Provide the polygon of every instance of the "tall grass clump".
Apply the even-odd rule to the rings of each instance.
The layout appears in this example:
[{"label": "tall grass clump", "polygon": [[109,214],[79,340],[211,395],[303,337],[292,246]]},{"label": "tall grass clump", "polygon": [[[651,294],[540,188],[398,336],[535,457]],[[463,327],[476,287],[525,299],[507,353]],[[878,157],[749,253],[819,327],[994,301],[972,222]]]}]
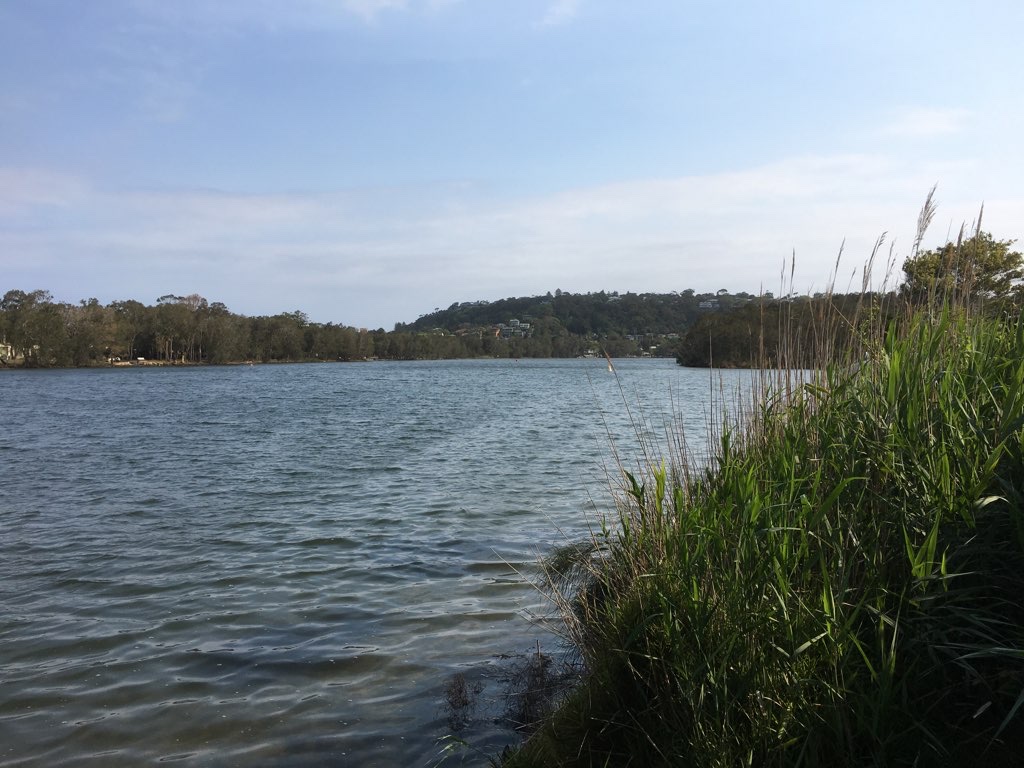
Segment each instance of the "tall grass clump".
[{"label": "tall grass clump", "polygon": [[[781,365],[766,379],[746,418],[718,430],[716,455],[706,467],[689,466],[683,454],[624,475],[616,516],[577,557],[576,568],[553,568],[552,585],[583,672],[583,680],[506,766],[846,766],[1019,765],[1024,757],[1024,323],[1014,317],[992,317],[947,304],[916,309],[867,303],[857,317],[821,317],[816,367],[800,376]],[[840,326],[848,338],[840,350],[829,341]]]}]

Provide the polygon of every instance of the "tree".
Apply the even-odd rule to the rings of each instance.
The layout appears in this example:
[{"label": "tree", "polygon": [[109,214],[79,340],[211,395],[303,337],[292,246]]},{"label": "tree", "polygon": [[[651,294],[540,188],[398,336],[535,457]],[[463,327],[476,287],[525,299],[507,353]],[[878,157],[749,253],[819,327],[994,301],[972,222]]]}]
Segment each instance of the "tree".
[{"label": "tree", "polygon": [[132,360],[136,355],[138,340],[145,330],[149,322],[147,308],[140,301],[130,299],[121,301],[113,301],[109,306],[114,313],[116,321],[117,334],[115,338],[117,345],[117,356],[123,356]]},{"label": "tree", "polygon": [[17,356],[23,358],[23,364],[28,367],[45,366],[62,363],[65,354],[66,338],[64,320],[59,306],[53,302],[53,296],[46,290],[37,290],[27,293],[20,290],[10,290],[0,299],[0,307],[5,317],[5,333]]},{"label": "tree", "polygon": [[182,296],[168,294],[158,298],[154,311],[159,353],[163,359],[185,362],[199,362],[203,356],[203,335],[211,315],[208,300],[197,294]]},{"label": "tree", "polygon": [[112,355],[112,347],[115,337],[112,321],[114,317],[114,311],[102,306],[96,298],[79,301],[79,306],[68,304],[60,304],[63,317],[67,342],[65,352],[71,360],[60,360],[60,365],[69,363],[75,366],[87,366]]},{"label": "tree", "polygon": [[990,233],[980,231],[971,237],[948,243],[940,248],[921,252],[907,259],[903,266],[905,281],[900,289],[902,295],[914,300],[921,300],[930,296],[958,300],[971,299],[1002,300],[1021,295],[1021,281],[1024,277],[1024,258],[1020,252],[1011,250],[1016,240],[995,241]]}]

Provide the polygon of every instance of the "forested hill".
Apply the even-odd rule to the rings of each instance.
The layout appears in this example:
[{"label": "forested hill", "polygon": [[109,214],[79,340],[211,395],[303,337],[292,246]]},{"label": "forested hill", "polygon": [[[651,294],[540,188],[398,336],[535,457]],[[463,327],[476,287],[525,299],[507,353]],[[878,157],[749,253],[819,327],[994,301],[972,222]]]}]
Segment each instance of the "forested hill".
[{"label": "forested hill", "polygon": [[129,299],[104,305],[92,298],[75,304],[57,301],[46,290],[23,291],[7,290],[0,300],[0,367],[56,367],[140,363],[193,364],[259,361],[474,358],[479,357],[573,357],[606,353],[613,356],[675,356],[679,341],[701,315],[740,308],[757,302],[749,294],[697,294],[691,290],[667,294],[570,293],[454,304],[387,332],[312,322],[300,311],[257,317],[234,314],[223,304],[197,295],[162,295],[153,306]]},{"label": "forested hill", "polygon": [[694,323],[709,304],[724,309],[747,303],[754,297],[746,293],[730,294],[724,289],[715,294],[696,294],[692,289],[668,294],[601,292],[581,294],[557,292],[539,296],[500,299],[492,302],[482,301],[455,303],[446,309],[439,309],[421,316],[414,323],[397,325],[396,330],[430,331],[440,329],[450,332],[505,323],[513,319],[531,323],[538,330],[548,330],[554,325],[575,336],[609,336],[664,335],[681,333]]},{"label": "forested hill", "polygon": [[[75,304],[58,301],[46,290],[6,290],[0,299],[0,368],[148,364],[199,364],[259,361],[421,360],[425,359],[608,356],[673,356],[684,366],[805,365],[798,350],[813,351],[824,337],[841,346],[851,338],[863,313],[898,312],[902,304],[919,304],[942,299],[969,302],[978,311],[1019,313],[1024,305],[1024,255],[1012,250],[1013,240],[998,240],[981,231],[972,237],[910,257],[903,265],[905,278],[898,293],[772,297],[722,291],[698,295],[693,289],[665,294],[604,292],[575,294],[558,291],[539,296],[456,303],[385,331],[313,322],[301,310],[254,318],[232,313],[224,304],[198,295],[164,295],[148,306],[132,299],[102,304],[94,297]],[[781,349],[783,338],[797,343],[795,348]]]}]

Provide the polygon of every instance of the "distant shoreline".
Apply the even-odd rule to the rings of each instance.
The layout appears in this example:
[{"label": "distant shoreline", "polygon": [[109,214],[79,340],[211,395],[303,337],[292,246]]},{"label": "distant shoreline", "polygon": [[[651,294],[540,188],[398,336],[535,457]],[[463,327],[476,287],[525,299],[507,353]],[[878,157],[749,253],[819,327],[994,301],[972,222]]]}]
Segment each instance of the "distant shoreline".
[{"label": "distant shoreline", "polygon": [[271,365],[328,363],[333,364],[364,363],[378,361],[374,359],[340,360],[312,360],[233,361],[216,363],[202,362],[188,362],[157,360],[123,361],[76,366],[72,365],[58,366],[26,366],[19,363],[0,363],[0,371],[85,370],[102,370],[117,369],[126,370],[144,368],[174,368],[241,367]]},{"label": "distant shoreline", "polygon": [[[478,356],[476,357],[440,358],[382,358],[374,357],[343,360],[310,359],[294,360],[253,360],[221,362],[214,363],[201,361],[193,362],[158,360],[150,360],[118,361],[76,366],[72,365],[26,366],[20,363],[0,362],[0,371],[57,370],[91,370],[157,368],[184,368],[227,367],[298,364],[353,364],[383,362],[396,362],[400,363],[487,360],[576,360],[587,359],[596,360],[597,358],[585,356],[561,357],[530,357]],[[633,360],[648,359],[671,360],[671,356],[632,355],[613,357],[613,359],[629,359]],[[707,366],[682,366],[703,369]],[[723,368],[737,368],[741,366],[723,366]]]}]

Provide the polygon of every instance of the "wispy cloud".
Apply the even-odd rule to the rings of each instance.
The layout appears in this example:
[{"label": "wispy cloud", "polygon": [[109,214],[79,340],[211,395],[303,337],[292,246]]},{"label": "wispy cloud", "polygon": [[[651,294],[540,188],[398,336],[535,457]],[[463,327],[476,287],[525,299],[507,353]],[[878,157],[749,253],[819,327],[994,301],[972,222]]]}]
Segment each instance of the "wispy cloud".
[{"label": "wispy cloud", "polygon": [[62,208],[69,209],[84,202],[89,194],[89,186],[81,179],[75,176],[41,169],[29,168],[0,167],[0,217],[11,217],[12,223],[24,216],[32,214],[41,208]]},{"label": "wispy cloud", "polygon": [[426,6],[430,11],[437,12],[441,11],[464,2],[464,0],[426,0]]},{"label": "wispy cloud", "polygon": [[[964,169],[914,166],[892,156],[857,154],[795,157],[732,172],[661,179],[640,179],[518,199],[488,197],[472,186],[446,185],[308,194],[249,195],[199,190],[146,191],[100,189],[81,179],[28,169],[0,169],[0,271],[12,286],[47,287],[72,300],[93,294],[105,301],[135,293],[142,298],[168,292],[199,292],[249,315],[300,307],[318,319],[386,326],[450,301],[539,293],[559,287],[568,290],[777,289],[781,264],[796,250],[798,290],[820,290],[828,280],[841,242],[846,241],[846,275],[840,274],[840,288],[866,260],[876,238],[886,230],[902,259],[912,238],[918,207],[936,178],[941,178],[939,215],[931,239],[939,243],[950,228],[976,217],[978,203],[965,183],[959,199],[942,199],[973,175]],[[1024,199],[1000,198],[986,200],[986,225],[1000,237],[1017,236],[1011,228],[1024,218]],[[103,295],[115,275],[119,296]]]},{"label": "wispy cloud", "polygon": [[548,27],[552,27],[566,24],[573,20],[579,13],[582,5],[582,0],[554,0],[548,7],[541,21],[541,26]]},{"label": "wispy cloud", "polygon": [[[341,4],[344,9],[367,22],[375,21],[380,14],[390,11],[403,10],[409,6],[407,0],[342,0]],[[327,11],[332,4],[329,0],[325,2],[318,2]]]},{"label": "wispy cloud", "polygon": [[423,8],[431,12],[436,12],[457,4],[462,0],[298,0],[285,4],[269,0],[221,0],[215,4],[201,0],[181,0],[171,3],[154,0],[130,0],[133,6],[145,16],[157,20],[225,30],[238,27],[293,28],[316,27],[343,23],[355,17],[366,23],[374,23],[386,14]]},{"label": "wispy cloud", "polygon": [[964,131],[971,115],[969,111],[959,108],[926,108],[918,107],[904,110],[895,116],[882,130],[883,135],[901,138],[920,139],[958,134]]}]

